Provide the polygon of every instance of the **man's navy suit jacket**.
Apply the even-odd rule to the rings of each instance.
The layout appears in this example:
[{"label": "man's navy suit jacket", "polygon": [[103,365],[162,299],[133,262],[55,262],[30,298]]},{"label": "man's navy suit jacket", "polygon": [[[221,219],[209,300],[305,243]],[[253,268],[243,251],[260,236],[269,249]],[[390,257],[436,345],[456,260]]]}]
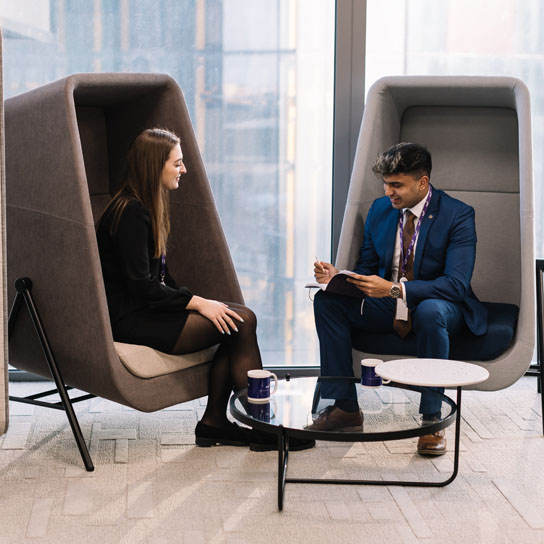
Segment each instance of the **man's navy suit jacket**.
[{"label": "man's navy suit jacket", "polygon": [[[413,310],[424,299],[439,299],[461,303],[464,319],[470,331],[477,336],[487,333],[487,309],[479,302],[470,285],[475,262],[476,248],[475,213],[473,208],[439,190],[433,188],[431,201],[421,224],[414,257],[414,279],[405,283],[406,295],[408,307]],[[389,197],[385,196],[374,201],[366,218],[364,237],[355,271],[360,274],[369,275],[375,274],[387,279],[391,279],[391,269],[398,224],[401,211],[392,207]]]}]

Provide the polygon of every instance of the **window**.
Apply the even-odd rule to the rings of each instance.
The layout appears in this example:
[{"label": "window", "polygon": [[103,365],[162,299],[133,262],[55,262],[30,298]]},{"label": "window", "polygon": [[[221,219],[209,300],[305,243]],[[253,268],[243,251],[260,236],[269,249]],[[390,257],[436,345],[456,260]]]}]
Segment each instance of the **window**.
[{"label": "window", "polygon": [[392,0],[386,3],[376,0],[367,0],[367,43],[366,76],[367,88],[380,77],[387,75],[476,75],[513,76],[523,80],[530,90],[532,106],[535,231],[536,257],[544,257],[544,185],[539,182],[544,176],[544,35],[541,24],[544,14],[544,4],[538,0],[519,2],[515,0],[483,0],[476,2],[469,0]]},{"label": "window", "polygon": [[135,72],[166,72],[175,78],[183,89],[220,215],[247,304],[256,312],[259,322],[258,335],[265,365],[318,365],[318,352],[311,304],[302,285],[311,278],[314,256],[330,261],[334,58],[335,3],[331,1],[299,0],[173,0],[13,0],[0,5],[0,22],[4,30],[5,98],[76,72],[130,71]]}]

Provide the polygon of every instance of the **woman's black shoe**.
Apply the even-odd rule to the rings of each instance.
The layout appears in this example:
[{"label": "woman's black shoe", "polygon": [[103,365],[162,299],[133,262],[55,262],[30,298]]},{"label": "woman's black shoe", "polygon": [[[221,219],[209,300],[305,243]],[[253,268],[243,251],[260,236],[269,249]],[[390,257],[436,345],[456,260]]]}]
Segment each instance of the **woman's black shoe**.
[{"label": "woman's black shoe", "polygon": [[227,429],[218,428],[207,425],[199,421],[196,426],[195,431],[195,442],[197,446],[203,447],[207,447],[219,445],[246,446],[250,445],[250,439],[251,435],[250,430],[239,426],[234,423],[230,423]]},{"label": "woman's black shoe", "polygon": [[[252,429],[250,437],[250,450],[258,452],[269,451],[278,451],[278,435],[268,434]],[[289,451],[299,451],[309,449],[314,447],[316,443],[314,439],[302,439],[289,437]]]}]

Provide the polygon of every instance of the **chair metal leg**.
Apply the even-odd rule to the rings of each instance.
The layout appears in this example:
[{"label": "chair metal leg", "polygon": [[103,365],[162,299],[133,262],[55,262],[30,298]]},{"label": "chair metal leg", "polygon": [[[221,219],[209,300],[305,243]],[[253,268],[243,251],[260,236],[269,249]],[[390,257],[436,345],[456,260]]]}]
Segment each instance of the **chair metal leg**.
[{"label": "chair metal leg", "polygon": [[[38,396],[22,398],[9,396],[10,400],[54,408],[63,409],[66,413],[81,456],[87,471],[93,471],[94,467],[83,436],[67,390],[54,357],[31,293],[32,283],[29,278],[19,278],[15,283],[17,293],[8,319],[8,333],[10,338],[12,333],[23,302],[24,302],[29,313],[45,357],[48,367],[56,386],[56,391],[60,395],[61,402],[56,404],[37,401]],[[95,395],[86,395],[73,400],[78,401],[93,397]]]},{"label": "chair metal leg", "polygon": [[541,401],[541,408],[543,431],[543,436],[544,434],[544,379],[542,370],[542,366],[540,369],[539,380],[540,389]]},{"label": "chair metal leg", "polygon": [[288,439],[286,436],[285,431],[282,425],[278,425],[278,510],[282,512],[283,508],[284,496],[285,488],[287,467],[289,450],[288,452]]}]

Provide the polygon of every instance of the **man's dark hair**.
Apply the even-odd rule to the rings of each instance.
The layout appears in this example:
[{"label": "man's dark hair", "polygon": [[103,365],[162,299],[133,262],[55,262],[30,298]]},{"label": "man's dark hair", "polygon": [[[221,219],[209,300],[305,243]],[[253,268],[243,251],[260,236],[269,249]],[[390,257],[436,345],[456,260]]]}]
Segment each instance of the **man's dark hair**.
[{"label": "man's dark hair", "polygon": [[386,176],[397,174],[408,174],[418,178],[425,175],[430,178],[432,167],[431,155],[427,149],[419,144],[402,142],[391,147],[378,156],[372,167],[372,171],[378,176],[382,178]]}]

